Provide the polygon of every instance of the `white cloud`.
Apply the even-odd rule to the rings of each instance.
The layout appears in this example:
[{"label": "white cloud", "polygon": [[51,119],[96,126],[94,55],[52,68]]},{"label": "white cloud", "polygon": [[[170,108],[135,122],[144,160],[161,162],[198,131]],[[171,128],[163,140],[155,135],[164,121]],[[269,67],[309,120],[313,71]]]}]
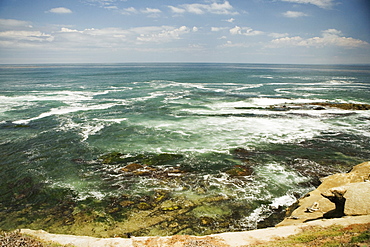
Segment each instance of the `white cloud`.
[{"label": "white cloud", "polygon": [[184,13],[187,11],[185,9],[172,6],[168,6],[171,10],[173,13],[180,14]]},{"label": "white cloud", "polygon": [[299,36],[291,37],[287,37],[271,40],[272,47],[295,46],[316,47],[339,46],[339,47],[354,48],[369,45],[367,42],[349,37],[343,37],[341,31],[334,29],[330,29],[322,31],[322,37],[316,37],[305,39]]},{"label": "white cloud", "polygon": [[63,14],[69,14],[73,12],[69,9],[64,7],[56,7],[58,8],[53,8],[47,11],[48,13]]},{"label": "white cloud", "polygon": [[162,12],[161,10],[152,8],[145,8],[147,9],[143,9],[142,8],[141,13],[148,14],[147,18],[148,17],[153,18],[158,18]]},{"label": "white cloud", "polygon": [[161,27],[152,27],[152,31],[150,27],[146,28],[146,30],[136,29],[132,29],[137,31],[141,30],[141,33],[136,39],[141,42],[168,42],[172,40],[179,39],[181,35],[191,32],[190,31],[189,27],[183,26],[176,28],[168,26],[163,26]]},{"label": "white cloud", "polygon": [[304,39],[299,36],[294,36],[296,37],[287,37],[275,39],[271,41],[272,45],[273,45],[272,47],[289,46],[299,46],[303,40]]},{"label": "white cloud", "polygon": [[146,27],[140,27],[128,29],[115,28],[93,29],[87,29],[80,31],[63,27],[56,37],[77,44],[85,44],[86,46],[91,45],[98,47],[119,47],[123,45],[128,46],[135,44],[152,43],[161,43],[170,42],[173,40],[180,39],[181,35],[188,33],[192,30],[194,31],[198,28],[195,27],[191,29],[185,26],[182,26],[178,28],[171,26],[150,26]]},{"label": "white cloud", "polygon": [[263,34],[263,32],[261,31],[254,30],[251,28],[247,27],[243,27],[235,26],[235,27],[230,29],[229,32],[233,35],[242,35],[251,36]]},{"label": "white cloud", "polygon": [[227,27],[211,27],[211,31],[213,32],[217,32],[228,29]]},{"label": "white cloud", "polygon": [[133,7],[128,7],[130,8],[125,8],[121,10],[121,14],[127,15],[143,13],[146,14],[150,14],[147,16],[152,17],[158,17],[160,13],[162,13],[163,12],[159,9],[153,8],[149,8],[141,9],[140,11]]},{"label": "white cloud", "polygon": [[25,27],[32,28],[32,24],[31,26],[30,23],[26,21],[24,21],[13,19],[0,19],[0,28],[6,29],[13,28],[21,27],[21,28]]},{"label": "white cloud", "polygon": [[[86,29],[82,31],[72,30],[69,29],[68,32],[76,32],[81,33],[85,35],[93,36],[97,37],[98,36],[105,38],[111,39],[114,38],[121,38],[126,37],[126,36],[129,32],[126,30],[118,28],[108,28],[98,29],[92,28],[90,29]],[[63,31],[63,27],[62,30],[60,31]]]},{"label": "white cloud", "polygon": [[276,39],[279,38],[286,37],[290,34],[286,33],[271,33],[267,35]]},{"label": "white cloud", "polygon": [[145,9],[140,12],[145,13],[150,13],[148,14],[153,13],[161,13],[162,11],[158,9],[148,8]]},{"label": "white cloud", "polygon": [[116,6],[104,6],[105,9],[115,10],[119,8]]},{"label": "white cloud", "polygon": [[62,27],[59,31],[55,31],[48,33],[37,30],[16,30],[0,31],[0,48],[29,48],[47,50],[66,50],[71,51],[75,50],[102,49],[150,49],[159,48],[161,44],[170,42],[181,39],[183,35],[193,32],[197,32],[199,28],[195,26],[191,28],[184,26],[177,27],[171,26],[146,26],[128,29],[116,28],[107,28],[97,29],[93,28],[85,29],[77,29],[69,27]]},{"label": "white cloud", "polygon": [[130,8],[124,8],[121,13],[126,15],[135,14],[139,13],[140,12],[133,7],[128,7]]},{"label": "white cloud", "polygon": [[71,29],[63,27],[63,29],[62,27],[60,32],[71,33],[80,32],[82,32],[75,29]]},{"label": "white cloud", "polygon": [[308,15],[302,12],[292,11],[288,11],[284,13],[283,12],[283,16],[290,18],[296,18],[301,17],[308,16]]},{"label": "white cloud", "polygon": [[210,4],[201,4],[197,3],[191,4],[184,4],[180,5],[177,7],[172,6],[168,6],[171,10],[172,12],[177,14],[181,14],[186,12],[196,14],[203,14],[207,13],[218,14],[222,14],[235,15],[239,13],[235,11],[233,11],[232,5],[227,1],[223,2],[225,3],[218,3],[214,2]]},{"label": "white cloud", "polygon": [[223,44],[218,47],[225,48],[232,48],[234,47],[239,48],[243,48],[250,47],[251,45],[247,43],[234,43],[231,41],[225,41],[227,42]]},{"label": "white cloud", "polygon": [[36,41],[43,42],[45,41],[50,42],[54,40],[54,37],[49,34],[46,34],[39,31],[6,31],[4,32],[0,32],[0,39],[4,39],[10,41],[12,40],[16,42],[23,41]]},{"label": "white cloud", "polygon": [[322,32],[322,33],[324,37],[327,36],[325,37],[332,36],[339,36],[343,35],[341,31],[334,29],[328,29],[323,31]]},{"label": "white cloud", "polygon": [[232,23],[236,20],[234,18],[231,18],[224,21],[231,23]]},{"label": "white cloud", "polygon": [[118,2],[122,1],[124,2],[127,0],[82,0],[82,1],[91,5],[102,7],[106,9],[118,9],[118,8],[115,4]]},{"label": "white cloud", "polygon": [[334,0],[282,0],[280,1],[288,2],[304,4],[312,4],[317,6],[321,8],[328,8],[332,7],[333,3]]}]

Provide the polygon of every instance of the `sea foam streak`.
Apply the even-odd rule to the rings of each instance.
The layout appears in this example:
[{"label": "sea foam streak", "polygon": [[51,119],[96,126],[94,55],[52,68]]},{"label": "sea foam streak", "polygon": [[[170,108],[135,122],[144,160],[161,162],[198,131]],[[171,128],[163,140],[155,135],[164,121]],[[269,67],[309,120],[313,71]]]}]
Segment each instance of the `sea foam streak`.
[{"label": "sea foam streak", "polygon": [[106,109],[110,108],[116,105],[117,104],[100,104],[98,105],[88,105],[72,107],[66,107],[54,108],[47,112],[40,114],[39,116],[27,119],[13,121],[13,123],[18,124],[26,124],[32,121],[36,120],[55,115],[61,115],[82,111],[88,111]]}]

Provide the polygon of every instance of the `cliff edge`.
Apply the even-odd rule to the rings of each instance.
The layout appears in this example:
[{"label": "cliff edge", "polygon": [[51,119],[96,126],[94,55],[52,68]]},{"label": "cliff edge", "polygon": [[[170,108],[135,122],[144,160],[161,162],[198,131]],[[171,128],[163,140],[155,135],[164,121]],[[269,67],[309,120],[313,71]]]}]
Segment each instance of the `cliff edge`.
[{"label": "cliff edge", "polygon": [[370,211],[370,162],[365,162],[353,167],[351,171],[347,173],[339,173],[323,178],[321,183],[318,188],[312,191],[299,200],[292,206],[288,209],[286,218],[276,226],[281,226],[294,225],[318,219],[327,218],[336,218],[346,216],[369,215]]}]

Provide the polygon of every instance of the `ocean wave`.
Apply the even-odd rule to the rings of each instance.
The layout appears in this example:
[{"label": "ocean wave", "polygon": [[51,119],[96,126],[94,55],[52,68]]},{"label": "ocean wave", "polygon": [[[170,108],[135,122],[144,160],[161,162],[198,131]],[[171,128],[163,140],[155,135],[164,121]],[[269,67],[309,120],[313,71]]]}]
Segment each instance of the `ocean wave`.
[{"label": "ocean wave", "polygon": [[86,141],[89,137],[89,136],[98,134],[100,131],[107,127],[112,125],[113,124],[119,124],[123,122],[123,121],[127,121],[127,118],[102,119],[96,118],[89,120],[86,119],[82,121],[81,122],[81,118],[78,123],[70,118],[68,117],[60,117],[59,119],[60,123],[59,126],[56,131],[65,131],[63,132],[74,131],[76,132],[82,137],[81,142],[82,142]]}]

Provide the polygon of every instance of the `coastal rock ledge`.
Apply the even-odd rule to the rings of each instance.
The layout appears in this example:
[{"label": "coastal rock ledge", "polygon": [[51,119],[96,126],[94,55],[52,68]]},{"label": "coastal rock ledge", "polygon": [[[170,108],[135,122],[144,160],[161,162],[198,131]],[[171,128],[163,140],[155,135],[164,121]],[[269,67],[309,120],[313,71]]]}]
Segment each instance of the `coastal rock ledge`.
[{"label": "coastal rock ledge", "polygon": [[276,226],[295,225],[301,223],[324,218],[336,218],[344,216],[369,215],[370,211],[370,162],[365,162],[353,167],[351,171],[347,173],[339,173],[321,179],[321,184],[315,189],[300,199],[288,209],[286,218]]},{"label": "coastal rock ledge", "polygon": [[119,238],[97,238],[82,236],[78,236],[55,234],[51,234],[41,230],[36,231],[22,228],[21,232],[41,239],[47,241],[51,241],[70,246],[83,247],[106,247],[110,246],[127,247],[150,247],[154,246],[159,247],[170,247],[210,246],[214,247],[249,246],[300,233],[308,226],[317,226],[326,227],[332,225],[339,225],[346,226],[354,224],[363,224],[370,223],[370,162],[366,162],[361,164],[354,166],[350,172],[335,174],[322,179],[322,184],[299,200],[287,210],[287,215],[285,219],[275,227],[242,232],[233,232],[217,234],[199,237],[180,235],[165,237],[145,237]]}]

